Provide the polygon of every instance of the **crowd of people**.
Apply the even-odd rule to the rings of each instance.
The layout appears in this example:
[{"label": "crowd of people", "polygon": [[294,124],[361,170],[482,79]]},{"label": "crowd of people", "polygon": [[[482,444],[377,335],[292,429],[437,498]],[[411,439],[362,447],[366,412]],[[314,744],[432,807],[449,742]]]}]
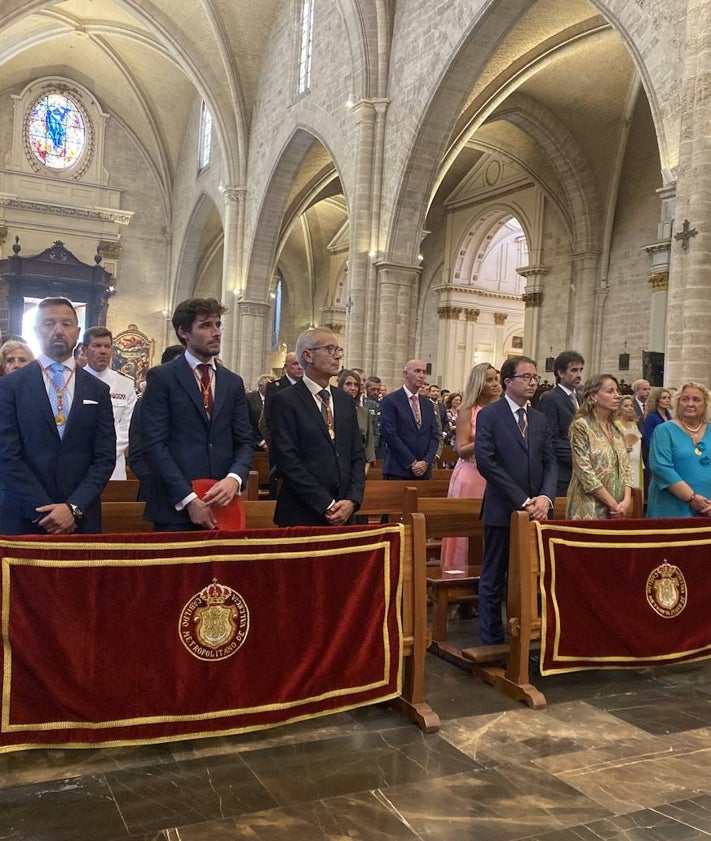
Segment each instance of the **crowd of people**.
[{"label": "crowd of people", "polygon": [[[146,517],[157,531],[186,531],[217,528],[219,510],[230,506],[245,486],[255,450],[268,451],[277,525],[348,525],[356,520],[367,472],[378,460],[384,479],[427,480],[448,446],[455,455],[448,496],[483,499],[484,553],[479,589],[479,627],[483,644],[504,642],[501,611],[507,572],[511,512],[523,509],[533,521],[546,521],[556,496],[566,498],[568,519],[624,518],[632,515],[633,489],[645,494],[648,517],[711,517],[711,396],[706,386],[690,380],[676,389],[655,387],[641,378],[628,387],[611,374],[596,374],[583,381],[585,361],[577,351],[564,351],[554,361],[555,384],[542,387],[535,360],[522,356],[507,359],[498,372],[489,362],[473,366],[462,393],[426,382],[427,365],[417,358],[405,362],[402,385],[389,390],[379,377],[343,364],[344,350],[331,330],[321,327],[306,329],[286,357],[282,377],[261,376],[253,392],[219,361],[224,307],[214,299],[190,299],[177,305],[172,320],[178,343],[166,349],[159,365],[149,370],[140,395],[133,382],[110,369],[112,335],[105,327],[89,327],[81,337],[75,307],[65,298],[47,298],[38,305],[35,330],[41,349],[37,359],[21,337],[12,337],[0,347],[0,479],[3,488],[2,527],[3,534],[64,534],[101,531],[101,494],[109,479],[126,478],[125,457],[138,479]],[[466,539],[448,538],[442,544],[443,574],[456,575],[467,572],[469,550]]]}]

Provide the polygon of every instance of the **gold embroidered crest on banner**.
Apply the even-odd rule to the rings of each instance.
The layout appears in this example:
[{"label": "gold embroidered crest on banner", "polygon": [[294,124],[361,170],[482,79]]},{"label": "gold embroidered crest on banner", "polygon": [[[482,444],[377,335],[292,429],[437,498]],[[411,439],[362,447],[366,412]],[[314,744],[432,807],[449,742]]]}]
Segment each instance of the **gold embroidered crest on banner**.
[{"label": "gold embroidered crest on banner", "polygon": [[679,567],[671,564],[665,559],[663,563],[654,569],[648,577],[646,585],[646,597],[649,604],[658,615],[664,618],[673,618],[677,616],[684,610],[687,600],[687,584]]},{"label": "gold embroidered crest on banner", "polygon": [[249,610],[244,600],[237,591],[213,579],[213,582],[194,595],[186,604],[180,614],[178,628],[181,640],[189,652],[198,659],[212,661],[225,659],[232,656],[243,645],[249,630]]}]

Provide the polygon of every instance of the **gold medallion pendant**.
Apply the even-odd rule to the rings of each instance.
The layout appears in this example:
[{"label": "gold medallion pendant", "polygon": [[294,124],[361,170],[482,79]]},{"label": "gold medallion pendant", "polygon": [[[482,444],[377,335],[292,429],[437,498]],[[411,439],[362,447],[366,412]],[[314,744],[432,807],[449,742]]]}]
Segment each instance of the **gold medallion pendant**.
[{"label": "gold medallion pendant", "polygon": [[55,422],[57,426],[61,426],[65,424],[66,423],[66,419],[64,414],[60,412],[58,412],[55,416]]},{"label": "gold medallion pendant", "polygon": [[335,438],[335,431],[331,428],[329,428],[328,432],[329,432],[330,437],[333,441]]}]

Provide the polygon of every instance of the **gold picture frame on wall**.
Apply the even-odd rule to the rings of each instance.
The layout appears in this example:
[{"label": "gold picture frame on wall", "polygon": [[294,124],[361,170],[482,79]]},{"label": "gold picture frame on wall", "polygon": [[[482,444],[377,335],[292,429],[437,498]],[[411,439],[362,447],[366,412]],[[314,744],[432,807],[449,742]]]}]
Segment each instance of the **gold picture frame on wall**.
[{"label": "gold picture frame on wall", "polygon": [[112,352],[112,369],[132,379],[137,383],[145,378],[147,370],[152,366],[155,348],[155,341],[139,330],[136,324],[129,324],[127,329],[114,336]]}]

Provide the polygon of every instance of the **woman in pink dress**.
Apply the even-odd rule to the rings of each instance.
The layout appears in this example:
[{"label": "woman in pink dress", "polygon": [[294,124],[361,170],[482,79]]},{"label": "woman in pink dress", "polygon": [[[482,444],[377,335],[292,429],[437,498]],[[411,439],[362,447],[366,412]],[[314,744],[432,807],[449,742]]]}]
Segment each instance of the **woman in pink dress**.
[{"label": "woman in pink dress", "polygon": [[[477,415],[481,408],[491,402],[500,398],[502,391],[497,370],[488,363],[481,363],[471,370],[460,408],[457,414],[456,431],[456,447],[459,458],[453,470],[448,491],[448,498],[482,498],[486,483],[478,471],[474,457],[474,445]],[[467,574],[469,560],[469,537],[442,539],[441,562],[442,570],[445,575]]]}]

